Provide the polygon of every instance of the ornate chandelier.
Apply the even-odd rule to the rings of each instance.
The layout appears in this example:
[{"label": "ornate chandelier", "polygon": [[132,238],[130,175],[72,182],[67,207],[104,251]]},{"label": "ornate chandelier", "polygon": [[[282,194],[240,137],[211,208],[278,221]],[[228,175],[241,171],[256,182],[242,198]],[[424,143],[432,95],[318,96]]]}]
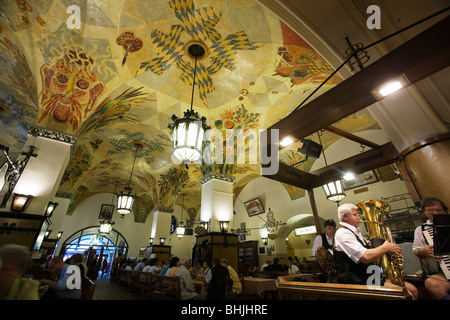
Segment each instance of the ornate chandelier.
[{"label": "ornate chandelier", "polygon": [[173,122],[167,126],[171,132],[173,143],[174,141],[172,155],[177,159],[186,165],[193,161],[199,160],[202,155],[202,147],[204,132],[210,128],[210,127],[206,125],[206,117],[200,117],[198,113],[193,111],[193,102],[195,85],[197,61],[199,57],[202,58],[205,56],[205,49],[201,45],[194,42],[194,43],[187,47],[188,56],[195,59],[194,72],[192,87],[191,108],[185,112],[183,118],[179,118],[174,114],[171,118]]}]

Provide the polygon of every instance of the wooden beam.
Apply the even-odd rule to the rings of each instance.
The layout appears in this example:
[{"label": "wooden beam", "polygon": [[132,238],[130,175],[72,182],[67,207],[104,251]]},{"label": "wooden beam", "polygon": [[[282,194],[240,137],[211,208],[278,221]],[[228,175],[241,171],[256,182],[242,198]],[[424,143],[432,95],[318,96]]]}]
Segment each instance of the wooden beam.
[{"label": "wooden beam", "polygon": [[346,171],[350,171],[356,174],[358,174],[384,166],[393,163],[398,156],[398,153],[392,143],[387,143],[377,148],[368,150],[351,157],[309,173],[318,177],[314,181],[314,187],[318,187],[330,181],[341,179]]},{"label": "wooden beam", "polygon": [[450,29],[450,17],[446,17],[437,23],[403,44],[357,73],[316,98],[266,130],[275,129],[279,130],[280,139],[289,135],[301,139],[321,130],[344,118],[377,102],[375,98],[370,92],[387,81],[405,73],[411,85],[449,66],[450,62],[450,37],[442,37],[442,35],[447,34]]},{"label": "wooden beam", "polygon": [[342,179],[343,174],[348,171],[351,171],[356,174],[365,172],[371,170],[393,163],[398,156],[398,153],[392,143],[387,143],[381,146],[358,154],[310,173],[300,170],[280,162],[278,172],[274,175],[265,175],[265,177],[281,182],[285,183],[308,190],[321,186],[327,182],[334,180]]},{"label": "wooden beam", "polygon": [[363,145],[373,148],[378,148],[380,145],[377,144],[360,137],[357,136],[345,131],[333,126],[329,126],[324,129],[326,130],[333,133]]}]

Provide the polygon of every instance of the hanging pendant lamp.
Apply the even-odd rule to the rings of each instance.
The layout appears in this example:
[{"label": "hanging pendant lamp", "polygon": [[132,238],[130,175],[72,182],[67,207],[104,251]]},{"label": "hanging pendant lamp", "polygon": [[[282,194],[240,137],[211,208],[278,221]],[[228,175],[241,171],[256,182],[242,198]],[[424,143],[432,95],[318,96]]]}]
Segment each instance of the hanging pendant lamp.
[{"label": "hanging pendant lamp", "polygon": [[[336,202],[339,207],[339,203],[346,195],[344,192],[342,181],[339,179],[340,180],[333,181],[326,183],[322,186],[328,200]],[[327,163],[324,149],[322,145],[321,136],[319,132],[318,134],[319,142],[322,147],[323,157],[324,155],[325,167],[329,166],[327,164]]]},{"label": "hanging pendant lamp", "polygon": [[174,114],[171,118],[173,122],[167,126],[171,132],[173,143],[172,155],[178,160],[187,165],[191,162],[200,159],[202,155],[202,147],[204,132],[210,128],[210,127],[206,125],[206,117],[200,117],[198,113],[193,111],[193,104],[194,92],[196,81],[197,59],[205,57],[205,48],[199,44],[195,42],[187,47],[187,53],[189,57],[195,59],[194,72],[192,87],[191,108],[186,111],[183,118],[179,118]]},{"label": "hanging pendant lamp", "polygon": [[180,222],[178,225],[176,230],[177,236],[178,237],[180,238],[184,236],[185,232],[185,226],[183,222],[183,218],[184,204],[184,195],[183,193],[182,210]]},{"label": "hanging pendant lamp", "polygon": [[132,209],[133,203],[136,197],[136,194],[133,194],[130,185],[133,172],[138,149],[142,148],[141,144],[136,143],[135,146],[136,147],[136,151],[134,157],[132,168],[128,185],[125,189],[118,194],[118,201],[117,210],[121,215],[123,219],[125,215],[130,213]]}]

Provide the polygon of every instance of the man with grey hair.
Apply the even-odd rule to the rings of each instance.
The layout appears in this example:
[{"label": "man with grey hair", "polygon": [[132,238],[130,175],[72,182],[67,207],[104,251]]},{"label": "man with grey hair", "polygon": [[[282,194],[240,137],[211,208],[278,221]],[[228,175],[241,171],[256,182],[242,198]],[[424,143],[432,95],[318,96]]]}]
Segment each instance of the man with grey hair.
[{"label": "man with grey hair", "polygon": [[7,244],[0,246],[0,300],[39,300],[38,290],[39,286],[39,282],[38,281],[22,278],[23,273],[27,270],[31,261],[30,256],[30,252],[26,247],[15,244]]},{"label": "man with grey hair", "polygon": [[[340,223],[335,233],[334,252],[334,256],[338,271],[338,282],[345,283],[366,285],[369,277],[373,273],[367,273],[367,268],[380,258],[386,253],[395,254],[402,256],[402,251],[400,245],[386,241],[381,245],[375,248],[370,248],[370,243],[362,235],[359,228],[359,222],[358,207],[350,203],[344,203],[337,208],[338,216]],[[417,298],[418,293],[416,288],[411,284],[405,282],[405,286],[413,298]],[[389,286],[389,282],[384,284]],[[380,278],[380,284],[382,283]]]},{"label": "man with grey hair", "polygon": [[189,270],[191,263],[191,259],[186,257],[181,259],[180,263],[180,267],[175,271],[174,276],[180,277],[181,295],[181,300],[206,300],[205,296],[197,293],[195,287],[191,274]]}]

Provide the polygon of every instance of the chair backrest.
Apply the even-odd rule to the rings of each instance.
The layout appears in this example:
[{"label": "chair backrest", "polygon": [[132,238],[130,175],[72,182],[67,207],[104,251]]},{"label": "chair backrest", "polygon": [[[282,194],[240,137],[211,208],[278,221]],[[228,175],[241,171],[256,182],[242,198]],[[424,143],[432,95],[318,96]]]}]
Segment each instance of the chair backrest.
[{"label": "chair backrest", "polygon": [[94,292],[95,294],[96,283],[95,283],[87,277],[83,277],[82,284],[81,300],[92,300],[93,298]]},{"label": "chair backrest", "polygon": [[316,250],[315,255],[322,271],[326,276],[328,284],[329,283],[336,283],[337,281],[337,273],[336,266],[333,255],[325,248],[321,246]]},{"label": "chair backrest", "polygon": [[180,277],[176,276],[173,277],[171,276],[154,275],[153,273],[152,277],[151,286],[152,290],[152,294],[157,294],[161,298],[165,297],[166,298],[173,298],[181,300],[181,284]]}]

